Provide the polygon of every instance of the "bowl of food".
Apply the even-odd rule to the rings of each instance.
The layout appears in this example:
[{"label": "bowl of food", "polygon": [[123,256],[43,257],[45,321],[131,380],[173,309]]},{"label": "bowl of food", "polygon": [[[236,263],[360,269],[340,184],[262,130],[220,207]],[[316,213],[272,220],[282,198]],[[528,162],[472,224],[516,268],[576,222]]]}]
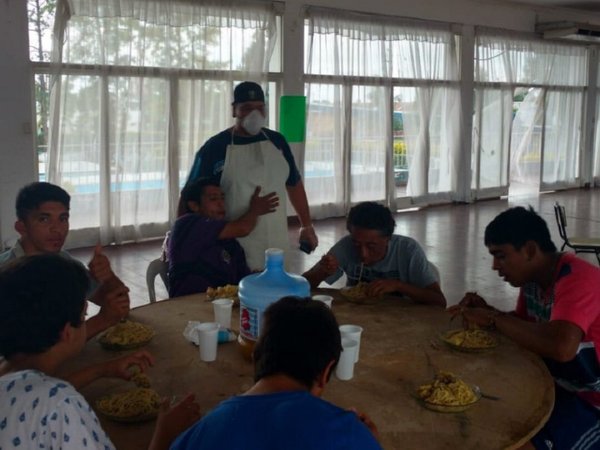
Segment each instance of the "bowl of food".
[{"label": "bowl of food", "polygon": [[419,386],[416,391],[416,397],[425,408],[438,412],[451,413],[455,413],[462,412],[470,408],[480,400],[481,396],[481,390],[476,386],[467,384],[450,372],[444,372],[440,371],[436,375],[433,381]]},{"label": "bowl of food", "polygon": [[149,343],[155,334],[154,330],[150,327],[141,323],[129,320],[125,320],[110,328],[99,337],[98,341],[102,347],[108,350],[127,350],[141,347]]},{"label": "bowl of food", "polygon": [[124,392],[111,394],[100,398],[96,401],[95,405],[98,412],[107,418],[119,422],[128,423],[141,422],[151,420],[157,417],[161,403],[161,399],[157,392],[150,388],[142,387],[138,387]]},{"label": "bowl of food", "polygon": [[234,306],[239,306],[238,289],[238,285],[227,284],[216,288],[210,287],[207,289],[206,294],[207,301],[211,301],[218,298],[231,298],[234,302]]},{"label": "bowl of food", "polygon": [[367,296],[367,288],[370,283],[364,282],[360,282],[353,286],[348,286],[340,289],[340,294],[350,302],[363,303],[373,303],[377,300],[378,296]]},{"label": "bowl of food", "polygon": [[496,347],[498,344],[497,338],[487,331],[480,329],[470,329],[466,330],[462,329],[456,329],[445,332],[440,336],[441,340],[447,345],[453,349],[463,352],[483,352],[488,351]]}]

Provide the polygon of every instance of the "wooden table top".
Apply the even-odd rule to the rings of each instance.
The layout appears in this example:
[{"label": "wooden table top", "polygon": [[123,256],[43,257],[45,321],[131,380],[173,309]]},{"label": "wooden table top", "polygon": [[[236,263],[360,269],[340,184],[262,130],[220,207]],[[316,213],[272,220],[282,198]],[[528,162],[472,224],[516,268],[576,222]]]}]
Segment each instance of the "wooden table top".
[{"label": "wooden table top", "polygon": [[[494,449],[515,448],[528,441],[546,421],[552,409],[554,400],[554,386],[552,378],[540,358],[501,336],[499,346],[486,353],[461,353],[449,348],[439,340],[439,334],[449,329],[449,315],[441,308],[417,305],[399,298],[385,298],[366,304],[351,303],[333,290],[318,289],[334,296],[333,310],[340,324],[352,323],[363,327],[359,361],[355,367],[354,378],[349,381],[338,381],[333,375],[323,397],[341,407],[354,407],[368,414],[379,427],[382,446],[387,449]],[[209,363],[200,361],[198,348],[185,340],[182,333],[189,320],[213,321],[212,305],[205,301],[205,295],[195,295],[151,304],[131,310],[130,319],[151,325],[157,334],[146,347],[156,358],[156,365],[147,372],[160,396],[183,396],[188,392],[194,392],[203,412],[207,412],[224,399],[243,392],[253,385],[253,366],[243,358],[236,342],[219,344],[217,361]],[[479,386],[484,393],[500,397],[500,400],[482,399],[467,411],[453,414],[429,411],[417,402],[413,395],[415,387],[431,380],[436,369],[452,372],[467,382]],[[137,424],[119,424],[99,416],[103,427],[119,450],[147,449],[155,422]],[[92,406],[100,396],[133,388],[133,384],[120,380],[101,379],[81,391]],[[120,354],[103,350],[95,339],[87,343],[81,356],[71,365],[70,369],[102,361]],[[232,323],[234,329],[238,329],[239,309],[234,309]]]}]

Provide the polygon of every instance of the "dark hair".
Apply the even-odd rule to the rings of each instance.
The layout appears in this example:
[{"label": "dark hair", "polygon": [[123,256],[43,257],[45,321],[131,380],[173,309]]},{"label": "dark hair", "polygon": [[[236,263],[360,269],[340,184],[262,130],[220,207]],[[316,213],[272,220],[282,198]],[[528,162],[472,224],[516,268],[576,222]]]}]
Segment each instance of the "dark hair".
[{"label": "dark hair", "polygon": [[260,101],[264,103],[265,99],[264,92],[261,86],[257,83],[250,81],[245,81],[238,84],[234,89],[234,98],[232,104],[233,105],[250,101]]},{"label": "dark hair", "polygon": [[310,389],[319,375],[333,359],[337,365],[342,348],[338,324],[331,310],[324,303],[305,298],[287,296],[270,305],[264,313],[262,330],[254,350],[253,356],[255,365],[255,382],[264,377],[280,373],[285,374],[300,382]]},{"label": "dark hair", "polygon": [[62,187],[46,182],[34,182],[22,187],[17,196],[15,205],[17,218],[20,220],[26,220],[30,212],[39,208],[41,204],[50,201],[62,203],[68,210],[70,207],[70,196]]},{"label": "dark hair", "polygon": [[79,262],[54,254],[43,254],[19,258],[7,264],[0,269],[0,354],[9,359],[16,354],[39,354],[49,349],[59,341],[61,331],[67,323],[77,328],[83,323],[81,318],[89,285],[89,280],[85,269]]},{"label": "dark hair", "polygon": [[495,245],[511,244],[518,250],[528,241],[535,241],[543,252],[555,252],[557,249],[551,238],[547,223],[530,206],[529,209],[522,207],[517,207],[511,208],[501,213],[490,222],[485,229],[484,242],[486,246]]},{"label": "dark hair", "polygon": [[192,212],[187,204],[190,201],[201,202],[205,187],[209,186],[213,186],[220,187],[220,183],[216,178],[212,177],[203,177],[186,184],[186,185],[181,192],[181,200],[185,213],[190,213]]},{"label": "dark hair", "polygon": [[396,223],[389,208],[374,202],[362,202],[350,209],[346,223],[347,230],[350,232],[351,226],[366,229],[379,231],[383,237],[390,237],[393,233]]}]

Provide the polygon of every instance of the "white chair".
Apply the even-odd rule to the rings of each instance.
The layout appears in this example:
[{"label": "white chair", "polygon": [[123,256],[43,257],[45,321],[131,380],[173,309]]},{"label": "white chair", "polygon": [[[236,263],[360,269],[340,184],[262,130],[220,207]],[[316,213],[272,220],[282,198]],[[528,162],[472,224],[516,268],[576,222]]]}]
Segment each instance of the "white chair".
[{"label": "white chair", "polygon": [[166,288],[168,289],[168,263],[160,258],[156,258],[150,262],[146,272],[146,279],[150,303],[156,302],[155,281],[156,276],[159,274]]},{"label": "white chair", "polygon": [[581,237],[569,236],[567,232],[567,220],[564,206],[563,206],[556,202],[554,208],[559,234],[563,241],[563,244],[560,250],[563,251],[566,246],[572,248],[577,253],[595,253],[595,254],[600,265],[600,238],[596,237]]}]

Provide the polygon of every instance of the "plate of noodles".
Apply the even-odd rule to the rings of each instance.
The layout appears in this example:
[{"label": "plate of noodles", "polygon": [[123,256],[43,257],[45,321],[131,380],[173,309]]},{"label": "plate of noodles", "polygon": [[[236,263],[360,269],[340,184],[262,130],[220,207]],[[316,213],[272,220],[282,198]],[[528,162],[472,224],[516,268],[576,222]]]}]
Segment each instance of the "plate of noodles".
[{"label": "plate of noodles", "polygon": [[213,287],[209,287],[206,292],[207,301],[211,301],[218,298],[229,298],[234,300],[234,306],[239,305],[238,292],[238,285],[227,284],[227,285],[222,286],[214,288]]},{"label": "plate of noodles", "polygon": [[462,329],[455,329],[443,333],[440,337],[444,343],[453,349],[464,352],[484,352],[495,348],[498,344],[497,338],[485,330],[479,329],[470,329],[466,330]]},{"label": "plate of noodles", "polygon": [[138,322],[127,320],[117,324],[109,329],[99,337],[98,341],[103,348],[110,350],[125,350],[137,348],[145,345],[151,341],[155,334],[154,330],[148,326]]},{"label": "plate of noodles", "polygon": [[340,294],[348,300],[347,301],[360,303],[375,302],[378,296],[374,297],[366,295],[366,291],[368,286],[368,282],[361,282],[353,286],[348,286],[340,289]]},{"label": "plate of noodles", "polygon": [[95,405],[98,412],[109,419],[119,422],[128,423],[141,422],[151,420],[157,417],[160,408],[161,400],[157,392],[151,388],[145,387],[137,387],[128,391],[108,395],[97,400]]},{"label": "plate of noodles", "polygon": [[445,372],[439,371],[432,382],[419,386],[416,391],[416,397],[425,408],[438,412],[451,413],[463,412],[471,407],[479,401],[481,397],[481,390],[476,386],[467,384],[450,372]]}]

